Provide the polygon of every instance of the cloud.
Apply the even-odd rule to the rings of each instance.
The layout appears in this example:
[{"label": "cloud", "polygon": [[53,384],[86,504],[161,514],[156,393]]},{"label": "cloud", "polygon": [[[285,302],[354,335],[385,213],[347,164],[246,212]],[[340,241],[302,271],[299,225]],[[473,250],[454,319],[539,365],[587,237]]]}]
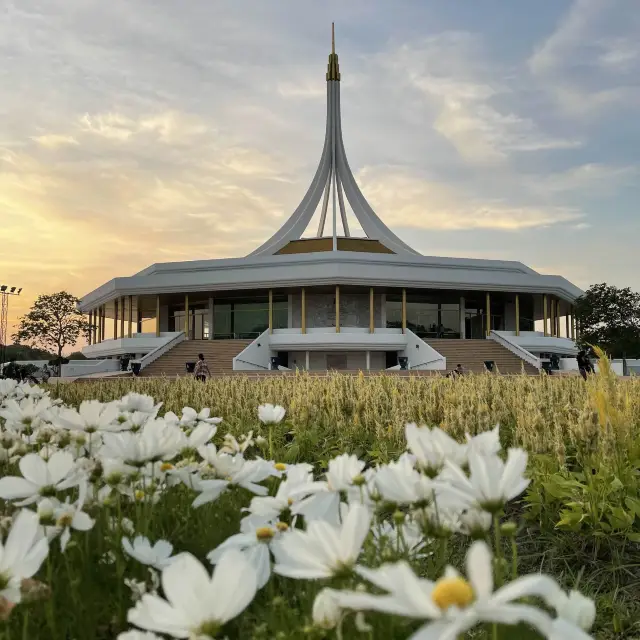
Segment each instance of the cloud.
[{"label": "cloud", "polygon": [[636,79],[640,71],[640,59],[638,43],[640,39],[640,19],[636,0],[575,0],[568,11],[561,19],[555,31],[537,46],[528,61],[529,70],[541,81],[543,87],[552,94],[560,106],[568,112],[581,116],[598,114],[615,106],[637,107],[640,103],[640,89]]},{"label": "cloud", "polygon": [[42,146],[51,149],[55,149],[62,146],[71,145],[77,145],[78,143],[74,137],[69,135],[51,134],[44,134],[39,136],[34,136],[32,139]]},{"label": "cloud", "polygon": [[514,108],[520,89],[513,69],[490,57],[482,40],[476,35],[465,32],[446,32],[442,34],[401,46],[381,57],[384,65],[400,76],[423,96],[436,110],[433,128],[451,142],[462,158],[472,163],[495,163],[503,161],[515,152],[575,148],[581,145],[580,140],[546,134],[533,119]]},{"label": "cloud", "polygon": [[560,207],[546,207],[466,196],[450,186],[431,182],[401,170],[382,167],[364,168],[358,175],[359,184],[379,216],[392,228],[405,228],[450,231],[484,229],[508,232],[560,225],[580,220],[584,214],[573,209]]}]

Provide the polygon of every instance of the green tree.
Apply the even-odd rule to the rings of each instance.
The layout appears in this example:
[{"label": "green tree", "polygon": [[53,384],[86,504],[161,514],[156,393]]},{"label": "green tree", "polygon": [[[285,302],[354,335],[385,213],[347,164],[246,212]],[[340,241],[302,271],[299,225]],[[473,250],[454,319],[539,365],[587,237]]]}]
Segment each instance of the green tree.
[{"label": "green tree", "polygon": [[580,346],[597,345],[615,358],[640,356],[640,294],[628,288],[619,288],[602,283],[591,286],[575,303],[576,318],[580,326]]},{"label": "green tree", "polygon": [[69,293],[63,291],[49,295],[42,295],[38,297],[31,309],[21,320],[19,327],[12,339],[16,342],[25,342],[32,345],[38,344],[42,347],[53,349],[57,356],[57,361],[60,362],[62,358],[62,352],[65,347],[75,345],[81,336],[88,336],[89,324],[77,308],[78,299]]}]

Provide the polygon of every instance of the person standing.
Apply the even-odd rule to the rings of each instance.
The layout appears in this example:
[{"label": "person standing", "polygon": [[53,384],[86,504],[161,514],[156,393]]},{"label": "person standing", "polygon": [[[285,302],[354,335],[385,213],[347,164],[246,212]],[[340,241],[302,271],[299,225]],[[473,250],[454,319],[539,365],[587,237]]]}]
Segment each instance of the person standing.
[{"label": "person standing", "polygon": [[580,374],[584,380],[586,380],[588,371],[589,371],[590,363],[587,358],[586,354],[584,350],[580,350],[576,358]]},{"label": "person standing", "polygon": [[198,354],[198,360],[195,367],[194,372],[195,378],[200,381],[205,382],[207,378],[211,376],[210,371],[202,353]]}]

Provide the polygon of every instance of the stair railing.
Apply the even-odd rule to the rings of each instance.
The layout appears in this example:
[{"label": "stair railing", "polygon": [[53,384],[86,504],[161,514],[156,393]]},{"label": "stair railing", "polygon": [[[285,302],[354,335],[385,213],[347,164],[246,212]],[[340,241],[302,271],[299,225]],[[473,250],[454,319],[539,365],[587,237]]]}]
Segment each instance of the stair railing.
[{"label": "stair railing", "polygon": [[184,332],[180,332],[165,343],[157,347],[148,353],[139,360],[134,362],[140,362],[140,371],[141,371],[167,352],[185,339],[185,335]]},{"label": "stair railing", "polygon": [[539,370],[541,369],[541,360],[530,352],[516,343],[509,340],[507,338],[492,330],[490,334],[490,338],[511,352],[522,360],[523,360]]}]

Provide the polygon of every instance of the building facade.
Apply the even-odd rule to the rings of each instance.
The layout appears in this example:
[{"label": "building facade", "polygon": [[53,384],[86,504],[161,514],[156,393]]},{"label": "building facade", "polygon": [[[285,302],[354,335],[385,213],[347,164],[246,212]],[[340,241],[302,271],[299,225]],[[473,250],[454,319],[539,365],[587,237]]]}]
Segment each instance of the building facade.
[{"label": "building facade", "polygon": [[[349,166],[343,140],[340,110],[340,70],[333,44],[327,71],[327,109],[325,141],[317,171],[299,206],[279,230],[250,255],[240,258],[156,264],[131,277],[115,278],[82,298],[79,308],[89,316],[94,330],[84,355],[98,361],[124,356],[140,360],[143,369],[183,341],[244,341],[232,364],[234,370],[309,369],[358,369],[381,370],[392,368],[437,369],[452,368],[438,348],[443,340],[464,341],[492,340],[537,369],[548,356],[574,357],[576,332],[572,305],[582,291],[560,276],[543,275],[518,262],[422,256],[399,238],[378,217],[361,192]],[[366,237],[354,237],[350,232],[347,213],[350,208]],[[315,213],[321,218],[315,237],[303,237]]]}]

